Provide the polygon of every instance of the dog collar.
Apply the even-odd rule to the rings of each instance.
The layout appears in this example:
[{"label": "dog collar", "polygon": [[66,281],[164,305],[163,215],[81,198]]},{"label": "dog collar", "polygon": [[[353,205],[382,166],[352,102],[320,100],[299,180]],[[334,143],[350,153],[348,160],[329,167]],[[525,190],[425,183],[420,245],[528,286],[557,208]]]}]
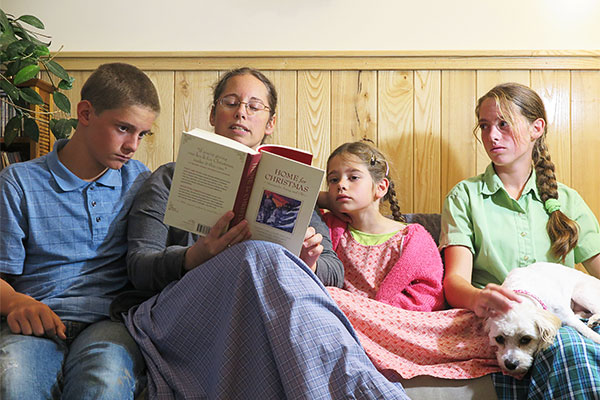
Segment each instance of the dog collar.
[{"label": "dog collar", "polygon": [[515,293],[523,295],[531,298],[539,303],[544,310],[547,310],[547,308],[544,302],[536,296],[528,291],[518,289],[513,291],[515,292]]}]

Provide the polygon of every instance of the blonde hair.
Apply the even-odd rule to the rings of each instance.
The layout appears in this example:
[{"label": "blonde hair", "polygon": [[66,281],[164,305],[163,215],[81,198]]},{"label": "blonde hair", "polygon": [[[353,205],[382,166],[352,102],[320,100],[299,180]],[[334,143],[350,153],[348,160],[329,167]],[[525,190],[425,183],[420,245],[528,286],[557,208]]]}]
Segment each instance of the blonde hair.
[{"label": "blonde hair", "polygon": [[[555,167],[552,161],[545,142],[547,131],[547,125],[545,125],[543,134],[536,140],[532,153],[533,165],[536,171],[536,184],[542,201],[549,215],[547,226],[547,231],[551,241],[551,254],[564,262],[567,254],[578,244],[578,224],[566,216],[560,209],[558,201],[558,187],[555,174]],[[496,86],[479,99],[475,112],[478,119],[481,105],[488,98],[494,99],[503,119],[511,126],[514,136],[517,118],[522,116],[531,124],[539,118],[547,122],[546,112],[543,101],[535,91],[524,85],[516,83],[505,83]],[[523,140],[522,132],[517,132],[514,140]],[[475,134],[478,130],[478,126],[474,130]]]},{"label": "blonde hair", "polygon": [[387,193],[383,196],[382,200],[389,202],[393,218],[397,221],[406,222],[405,217],[401,214],[396,194],[394,182],[392,180],[389,171],[389,163],[381,152],[377,149],[369,144],[365,141],[359,141],[357,142],[349,142],[341,145],[332,152],[327,161],[328,167],[330,161],[337,156],[345,157],[343,156],[353,155],[360,159],[367,168],[374,182],[379,182],[385,178],[389,181],[389,187]]}]

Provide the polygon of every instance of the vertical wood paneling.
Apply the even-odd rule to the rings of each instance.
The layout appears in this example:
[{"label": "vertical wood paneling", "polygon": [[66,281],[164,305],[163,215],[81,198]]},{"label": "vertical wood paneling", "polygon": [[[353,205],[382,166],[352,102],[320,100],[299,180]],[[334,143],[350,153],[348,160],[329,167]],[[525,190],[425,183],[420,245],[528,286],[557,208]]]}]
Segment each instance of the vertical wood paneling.
[{"label": "vertical wood paneling", "polygon": [[586,202],[594,212],[597,218],[600,218],[600,180],[598,172],[600,168],[600,159],[599,155],[600,145],[600,136],[597,131],[600,124],[600,71],[572,71],[572,92],[571,110],[572,132],[572,187],[578,191]]},{"label": "vertical wood paneling", "polygon": [[212,102],[212,87],[217,81],[219,76],[217,71],[176,71],[174,77],[174,106],[173,151],[174,158],[177,157],[182,132],[195,128],[199,128],[211,131],[213,130],[209,122],[209,118]]},{"label": "vertical wood paneling", "polygon": [[414,88],[415,92],[414,101],[414,180],[413,209],[423,212],[440,212],[441,208],[440,200],[441,196],[441,127],[441,75],[440,71],[416,71]]},{"label": "vertical wood paneling", "polygon": [[80,100],[80,93],[84,83],[91,74],[91,71],[68,71],[69,75],[74,78],[73,86],[71,90],[65,91],[60,91],[68,97],[71,103],[71,118],[77,118],[77,105]]},{"label": "vertical wood paneling", "polygon": [[377,71],[332,71],[331,82],[332,89],[331,126],[331,149],[333,150],[343,143],[356,141],[367,138],[377,142]]},{"label": "vertical wood paneling", "polygon": [[331,151],[330,146],[330,120],[331,116],[330,107],[330,71],[300,71],[298,74],[298,104],[300,105],[297,112],[298,118],[298,136],[297,141],[298,147],[312,152],[314,156],[313,165],[325,169],[326,165],[326,161]]},{"label": "vertical wood paneling", "polygon": [[297,109],[297,80],[295,71],[263,71],[276,88],[278,96],[278,103],[276,113],[276,122],[275,129],[272,135],[266,138],[265,142],[270,143],[281,144],[296,147],[297,129],[296,111]]},{"label": "vertical wood paneling", "polygon": [[391,176],[396,186],[400,208],[403,213],[414,211],[413,196],[414,191],[413,170],[414,151],[413,134],[413,71],[380,71],[378,75],[378,100],[379,104],[378,115],[378,146],[391,161]]},{"label": "vertical wood paneling", "polygon": [[152,170],[154,170],[161,165],[173,160],[173,137],[174,99],[174,90],[173,86],[174,72],[170,71],[145,71],[152,81],[157,89],[159,95],[161,107],[161,113],[155,121],[152,128],[153,135],[145,137],[142,141],[135,154],[134,158],[140,160]]},{"label": "vertical wood paneling", "polygon": [[[478,71],[477,76],[477,99],[481,97],[497,84],[508,82],[515,82],[530,86],[530,71],[522,70],[491,70],[489,71]],[[477,147],[476,166],[477,173],[481,173],[485,171],[485,168],[489,165],[490,161],[480,140]]]},{"label": "vertical wood paneling", "polygon": [[441,122],[442,129],[441,174],[441,202],[452,187],[462,180],[476,175],[476,155],[477,141],[472,132],[476,122],[474,111],[476,103],[476,71],[442,71],[442,102],[441,109],[442,113]]},{"label": "vertical wood paneling", "polygon": [[539,94],[543,101],[546,109],[547,117],[547,130],[546,143],[548,147],[551,158],[556,168],[556,172],[557,180],[567,185],[571,185],[571,142],[570,113],[570,71],[531,71],[531,87]]}]

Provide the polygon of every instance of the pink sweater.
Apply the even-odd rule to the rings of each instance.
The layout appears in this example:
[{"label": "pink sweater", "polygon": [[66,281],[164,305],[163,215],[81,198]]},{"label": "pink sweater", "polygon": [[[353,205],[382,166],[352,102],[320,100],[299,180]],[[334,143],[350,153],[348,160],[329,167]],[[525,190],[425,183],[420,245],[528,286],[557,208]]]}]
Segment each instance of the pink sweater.
[{"label": "pink sweater", "polygon": [[329,227],[334,249],[344,264],[345,272],[345,288],[355,293],[404,309],[418,311],[431,311],[445,309],[445,302],[442,285],[443,267],[441,257],[433,239],[423,226],[416,224],[409,224],[405,230],[389,239],[386,243],[375,246],[364,246],[352,239],[346,223],[338,219],[331,213],[326,213],[323,218]]}]

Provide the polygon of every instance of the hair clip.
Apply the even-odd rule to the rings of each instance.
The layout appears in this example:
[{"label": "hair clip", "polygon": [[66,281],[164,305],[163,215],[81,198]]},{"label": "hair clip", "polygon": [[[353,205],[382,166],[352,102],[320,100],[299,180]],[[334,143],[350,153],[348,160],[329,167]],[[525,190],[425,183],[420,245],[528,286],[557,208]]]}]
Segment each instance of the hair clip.
[{"label": "hair clip", "polygon": [[377,161],[375,157],[376,156],[372,156],[370,160],[370,165],[373,166],[375,165]]},{"label": "hair clip", "polygon": [[385,176],[387,177],[389,174],[389,165],[387,161],[388,160],[384,160],[386,165],[386,171]]}]

